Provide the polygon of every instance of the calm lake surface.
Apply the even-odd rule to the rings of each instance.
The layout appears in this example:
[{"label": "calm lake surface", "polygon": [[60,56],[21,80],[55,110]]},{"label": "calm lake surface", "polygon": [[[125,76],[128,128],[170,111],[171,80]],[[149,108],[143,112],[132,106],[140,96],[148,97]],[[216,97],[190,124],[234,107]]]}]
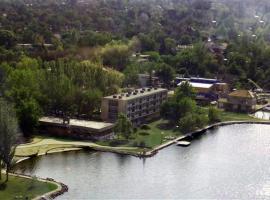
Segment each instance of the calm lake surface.
[{"label": "calm lake surface", "polygon": [[56,199],[172,199],[256,199],[270,199],[270,125],[252,125],[233,125],[219,128],[208,133],[195,141],[187,148],[179,147],[174,145],[161,151],[154,157],[145,159],[141,159],[129,156],[122,156],[110,153],[92,152],[83,151],[57,154],[42,157],[24,162],[18,165],[16,171],[41,177],[50,177],[69,185],[69,192]]}]

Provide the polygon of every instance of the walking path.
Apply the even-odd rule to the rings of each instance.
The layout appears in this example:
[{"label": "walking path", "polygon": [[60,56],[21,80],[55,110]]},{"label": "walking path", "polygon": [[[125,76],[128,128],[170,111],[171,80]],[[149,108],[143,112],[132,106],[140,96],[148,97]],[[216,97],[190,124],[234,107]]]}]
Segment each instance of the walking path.
[{"label": "walking path", "polygon": [[72,141],[50,138],[45,138],[34,142],[20,145],[16,148],[16,152],[15,155],[17,159],[17,163],[34,156],[39,156],[48,154],[52,153],[69,151],[80,150],[84,148],[87,148],[100,151],[104,151],[125,154],[136,155],[136,153],[139,149],[135,147],[116,147],[104,146],[96,144],[92,142],[76,141]]}]

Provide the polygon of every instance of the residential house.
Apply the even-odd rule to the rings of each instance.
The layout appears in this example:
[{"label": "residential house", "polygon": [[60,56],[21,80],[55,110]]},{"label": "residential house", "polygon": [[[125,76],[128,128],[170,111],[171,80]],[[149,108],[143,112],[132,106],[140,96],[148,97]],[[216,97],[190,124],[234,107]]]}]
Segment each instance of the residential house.
[{"label": "residential house", "polygon": [[252,92],[248,90],[235,90],[228,95],[227,98],[220,99],[218,102],[218,107],[223,109],[227,111],[238,112],[242,112],[247,113],[254,112],[256,109],[257,100],[256,99],[256,95]]}]

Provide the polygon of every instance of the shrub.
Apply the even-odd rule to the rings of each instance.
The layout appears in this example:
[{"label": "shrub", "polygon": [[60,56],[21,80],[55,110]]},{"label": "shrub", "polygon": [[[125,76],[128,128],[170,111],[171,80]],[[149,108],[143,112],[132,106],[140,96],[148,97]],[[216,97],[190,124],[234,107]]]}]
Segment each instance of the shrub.
[{"label": "shrub", "polygon": [[142,141],[139,143],[139,147],[144,148],[146,147],[146,145],[144,141]]},{"label": "shrub", "polygon": [[139,135],[144,136],[146,136],[150,134],[147,132],[140,132]]},{"label": "shrub", "polygon": [[117,146],[124,145],[128,143],[128,140],[113,140],[109,142],[109,145],[112,146]]},{"label": "shrub", "polygon": [[208,113],[209,122],[212,123],[220,122],[220,115],[219,111],[215,108],[214,107],[210,107]]},{"label": "shrub", "polygon": [[151,128],[147,125],[145,124],[141,126],[141,129],[146,130],[150,130]]},{"label": "shrub", "polygon": [[135,140],[132,144],[133,147],[137,147],[138,146],[138,142],[136,141]]}]

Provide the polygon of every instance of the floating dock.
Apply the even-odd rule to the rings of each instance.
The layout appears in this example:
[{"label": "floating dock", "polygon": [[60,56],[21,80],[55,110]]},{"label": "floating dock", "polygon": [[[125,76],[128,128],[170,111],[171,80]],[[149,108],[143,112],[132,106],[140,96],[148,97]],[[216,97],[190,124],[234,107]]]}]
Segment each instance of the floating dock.
[{"label": "floating dock", "polygon": [[180,146],[187,147],[188,146],[192,143],[188,141],[180,141],[175,143],[177,144],[175,145]]}]

